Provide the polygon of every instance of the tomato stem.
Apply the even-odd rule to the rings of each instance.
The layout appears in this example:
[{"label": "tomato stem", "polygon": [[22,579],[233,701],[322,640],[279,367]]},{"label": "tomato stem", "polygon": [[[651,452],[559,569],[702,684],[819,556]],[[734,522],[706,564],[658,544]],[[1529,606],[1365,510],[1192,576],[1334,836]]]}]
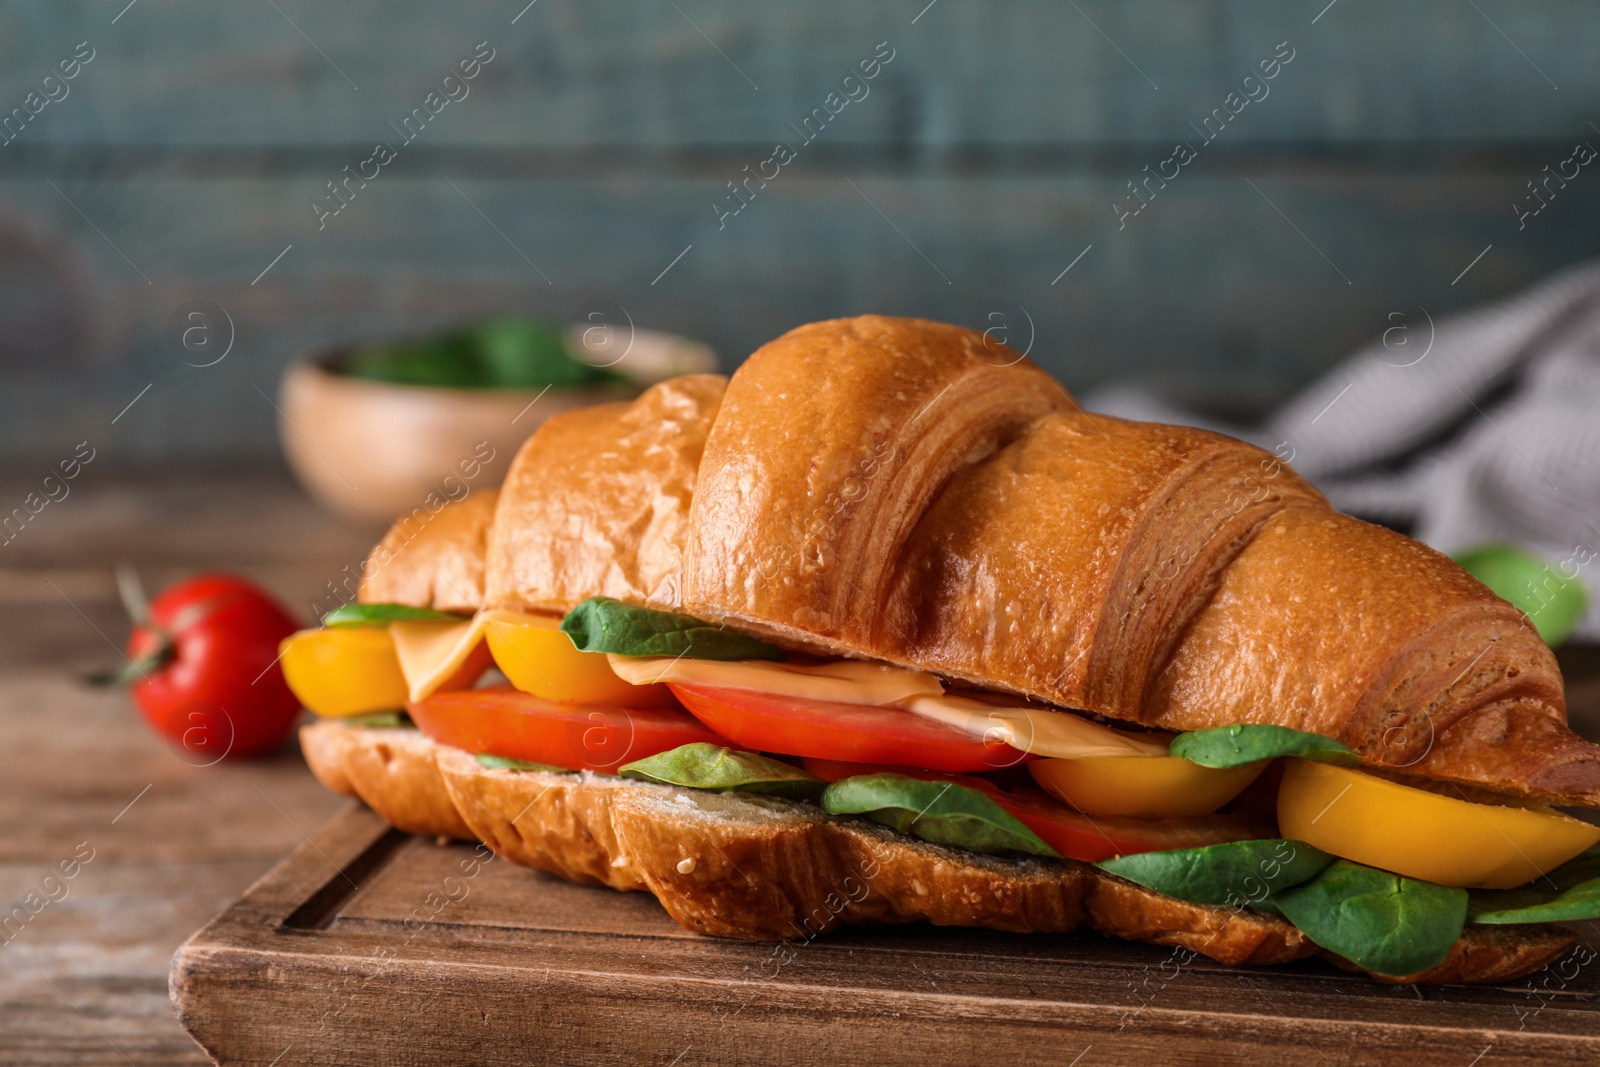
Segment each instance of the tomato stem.
[{"label": "tomato stem", "polygon": [[122,666],[109,670],[91,673],[83,677],[88,684],[99,687],[125,687],[147,679],[149,675],[162,670],[175,656],[175,650],[171,642],[159,634],[157,644],[145,653],[126,659]]},{"label": "tomato stem", "polygon": [[119,563],[114,566],[115,579],[119,598],[135,626],[144,626],[149,615],[149,602],[148,597],[135,569],[131,564]]}]

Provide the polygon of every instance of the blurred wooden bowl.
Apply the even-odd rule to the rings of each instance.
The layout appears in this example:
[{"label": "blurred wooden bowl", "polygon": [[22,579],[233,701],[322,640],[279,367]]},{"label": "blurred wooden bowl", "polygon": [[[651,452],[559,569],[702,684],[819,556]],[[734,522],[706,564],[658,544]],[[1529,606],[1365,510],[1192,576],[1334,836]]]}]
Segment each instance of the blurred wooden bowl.
[{"label": "blurred wooden bowl", "polygon": [[310,350],[288,365],[280,386],[279,437],[290,468],[312,496],[332,511],[358,519],[387,521],[399,513],[440,500],[457,499],[468,491],[499,484],[516,449],[550,415],[582,406],[631,398],[653,383],[682,374],[716,371],[716,356],[707,346],[676,335],[638,329],[628,339],[590,327],[574,326],[567,332],[570,343],[597,365],[609,366],[633,379],[631,384],[594,388],[534,390],[502,390],[425,387],[351,378],[338,373],[339,366],[357,345],[347,344]]}]

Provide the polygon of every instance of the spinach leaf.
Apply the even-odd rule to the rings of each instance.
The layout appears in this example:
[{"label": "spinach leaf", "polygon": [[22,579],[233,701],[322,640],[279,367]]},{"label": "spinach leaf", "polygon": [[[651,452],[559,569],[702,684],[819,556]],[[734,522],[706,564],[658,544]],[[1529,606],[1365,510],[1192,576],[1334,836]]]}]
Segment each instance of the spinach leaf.
[{"label": "spinach leaf", "polygon": [[348,603],[332,610],[324,616],[322,622],[324,626],[335,626],[385,625],[391,622],[407,620],[435,620],[462,621],[462,617],[444,612],[390,603]]},{"label": "spinach leaf", "polygon": [[770,794],[796,799],[816,800],[822,793],[827,783],[800,768],[750,752],[733,750],[707,742],[689,744],[623,765],[618,771],[620,777],[702,789]]},{"label": "spinach leaf", "polygon": [[1553,573],[1547,562],[1509,544],[1488,544],[1456,556],[1454,560],[1497,595],[1508,601],[1525,613],[1547,644],[1553,647],[1563,643],[1587,611],[1587,598],[1583,586],[1575,580]]},{"label": "spinach leaf", "polygon": [[524,318],[506,316],[481,323],[467,332],[465,343],[482,367],[490,385],[497,388],[542,389],[548,384],[558,388],[598,383],[619,376],[598,369],[572,355],[562,334],[552,327]]},{"label": "spinach leaf", "polygon": [[416,339],[371,342],[354,349],[339,368],[346,376],[408,385],[454,388],[515,389],[566,388],[628,383],[627,376],[595,366],[572,354],[561,331],[552,326],[522,317],[506,316]]},{"label": "spinach leaf", "polygon": [[1318,734],[1275,725],[1251,724],[1237,724],[1181,734],[1170,743],[1169,753],[1202,766],[1217,768],[1234,767],[1282,756],[1294,756],[1331,763],[1350,764],[1360,763],[1358,753],[1338,741]]},{"label": "spinach leaf", "polygon": [[860,814],[901,832],[932,842],[984,853],[1021,852],[1053,857],[1059,854],[995,801],[979,791],[950,782],[926,781],[887,772],[842,779],[827,787],[822,796],[822,807],[831,814]]},{"label": "spinach leaf", "polygon": [[1275,892],[1273,899],[1281,913],[1318,945],[1342,956],[1359,966],[1384,975],[1401,976],[1423,971],[1443,961],[1461,934],[1467,913],[1468,895],[1464,889],[1441,886],[1338,859],[1307,883]]},{"label": "spinach leaf", "polygon": [[1589,851],[1561,865],[1529,885],[1507,890],[1472,890],[1469,895],[1469,922],[1485,924],[1514,924],[1580,920],[1600,918],[1600,851]]},{"label": "spinach leaf", "polygon": [[561,774],[576,773],[566,768],[520,760],[484,753],[475,755],[476,761],[482,766],[489,769],[498,769],[528,772],[561,773]]},{"label": "spinach leaf", "polygon": [[678,656],[714,660],[783,659],[782,651],[771,644],[688,616],[632,606],[609,598],[595,597],[581,602],[563,617],[560,627],[580,651],[603,652],[635,657]]},{"label": "spinach leaf", "polygon": [[1246,905],[1272,910],[1269,901],[1273,893],[1311,880],[1334,861],[1334,857],[1303,842],[1283,839],[1237,841],[1196,848],[1132,854],[1101,861],[1098,866],[1124,878],[1177,899],[1199,904],[1236,907]]},{"label": "spinach leaf", "polygon": [[474,358],[464,353],[456,336],[393,342],[379,341],[367,343],[352,351],[338,368],[345,375],[352,378],[426,387],[451,388],[479,388],[488,386],[483,371]]},{"label": "spinach leaf", "polygon": [[415,724],[405,712],[396,710],[344,717],[338,720],[349,726],[361,728],[415,728]]}]

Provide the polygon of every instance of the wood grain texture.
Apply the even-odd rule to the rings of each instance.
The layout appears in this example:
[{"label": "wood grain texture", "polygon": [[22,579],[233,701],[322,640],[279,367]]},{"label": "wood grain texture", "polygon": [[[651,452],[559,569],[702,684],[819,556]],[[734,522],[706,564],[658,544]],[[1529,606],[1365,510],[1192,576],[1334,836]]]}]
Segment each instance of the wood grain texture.
[{"label": "wood grain texture", "polygon": [[[48,466],[88,439],[115,461],[222,462],[277,454],[274,399],[279,370],[297,350],[331,339],[421,330],[510,307],[569,321],[596,312],[711,339],[729,368],[764,342],[805,321],[867,312],[925,317],[996,329],[1076,391],[1120,375],[1158,376],[1177,389],[1203,373],[1243,383],[1231,402],[1280,393],[1387,330],[1397,310],[1417,322],[1526,285],[1591,253],[1600,204],[1577,187],[1519,234],[1511,208],[1523,174],[1346,174],[1278,167],[1231,173],[1201,161],[1121,230],[1109,208],[1122,176],[860,176],[800,170],[774,183],[720,231],[711,208],[720,177],[455,181],[471,204],[441,179],[385,174],[319,233],[306,205],[321,179],[313,175],[282,179],[65,180],[60,187],[155,284],[149,285],[46,184],[18,179],[0,182],[0,194],[42,214],[94,264],[102,329],[118,340],[95,373],[64,377],[22,368],[0,388],[0,446]],[[171,318],[204,298],[233,316],[235,350],[215,367],[190,367]],[[1495,247],[1453,288],[1450,282],[1491,243]],[[290,244],[295,245],[257,286],[250,282]],[[110,422],[149,384],[150,391],[113,426]],[[651,282],[692,244],[693,248],[655,285]]]},{"label": "wood grain texture", "polygon": [[[1279,397],[1391,325],[1390,311],[1442,313],[1513,290],[1592,253],[1600,208],[1585,174],[1520,232],[1511,205],[1600,115],[1600,16],[1563,0],[1475,8],[1437,0],[1387,10],[1340,4],[1322,13],[1225,0],[1060,6],[1029,0],[912,10],[829,1],[800,10],[705,0],[680,7],[546,0],[528,9],[498,2],[235,5],[143,0],[117,18],[87,0],[11,4],[0,16],[0,109],[18,106],[54,63],[88,39],[97,57],[0,152],[0,263],[19,288],[0,329],[0,448],[44,459],[106,425],[147,383],[153,390],[114,430],[127,458],[268,457],[277,450],[267,395],[293,351],[329,339],[426,329],[457,318],[516,308],[563,319],[621,306],[638,322],[706,337],[731,367],[758,345],[800,322],[870,311],[938,317],[1037,337],[1033,355],[1077,390],[1125,373],[1163,377],[1176,390],[1197,374],[1245,381],[1230,399],[1245,408]],[[465,99],[450,105],[322,231],[308,206],[483,39],[498,50]],[[1184,139],[1285,39],[1296,58],[1147,209],[1119,230],[1110,204]],[[851,104],[723,229],[712,207],[882,41],[897,50],[864,99]],[[207,372],[183,366],[169,319],[204,297],[235,316],[239,347]],[[1491,243],[1495,248],[1454,287],[1449,283]],[[656,285],[651,281],[690,244],[694,249]]]},{"label": "wood grain texture", "polygon": [[[165,977],[172,950],[296,844],[341,804],[311,778],[293,750],[250,763],[195,767],[176,756],[147,730],[123,693],[90,690],[78,681],[80,672],[114,663],[127,626],[109,575],[113,559],[134,562],[153,589],[207,566],[240,569],[261,580],[305,615],[311,599],[348,559],[359,560],[377,532],[340,526],[322,516],[281,477],[113,482],[89,464],[66,499],[45,509],[0,555],[0,801],[0,918],[11,917],[0,950],[0,1063],[49,1064],[194,1064],[206,1059],[172,1018]],[[81,844],[93,854],[61,892],[42,883]],[[13,914],[31,892],[57,896],[19,926]],[[0,492],[20,500],[34,476],[0,473]]]},{"label": "wood grain texture", "polygon": [[[202,1063],[205,1059],[173,1019],[164,978],[172,950],[290,850],[340,806],[292,756],[237,766],[189,768],[146,732],[123,696],[80,689],[73,676],[115,657],[98,630],[117,640],[124,624],[109,573],[113,560],[133,561],[153,589],[204,567],[241,568],[304,613],[346,563],[357,564],[382,531],[338,524],[322,515],[281,476],[129,476],[89,465],[63,503],[50,505],[0,556],[0,808],[0,902],[13,907],[81,840],[97,850],[65,898],[44,908],[0,953],[0,1061],[66,1064],[122,1063],[107,1037],[135,1063]],[[564,966],[617,975],[643,929],[657,946],[672,938],[692,946],[695,975],[714,965],[736,982],[737,997],[684,1016],[684,1026],[718,1039],[748,1011],[776,1025],[779,1014],[766,1001],[772,965],[746,947],[690,937],[642,894],[597,893],[542,879],[543,911],[552,928],[599,940],[564,950]],[[847,967],[868,959],[911,960],[918,992],[1002,971],[1021,982],[1054,981],[1056,939],[1016,941],[1004,966],[974,955],[980,935],[909,928],[833,940]],[[421,886],[460,862],[456,852],[413,841],[404,847],[427,863],[394,863],[373,872],[368,892],[347,897],[325,861],[301,857],[308,880],[332,885],[341,929],[368,939],[347,944],[344,962],[326,962],[328,990],[342,988],[340,966],[367,967],[372,950],[427,897]],[[668,1048],[677,1032],[609,1024],[608,1007],[568,1007],[563,978],[547,1007],[572,1040],[589,1039],[620,1060],[639,1054],[668,1064],[694,1037]],[[1185,983],[1163,981],[1176,964],[1147,948],[1134,966],[1107,957],[1115,942],[1086,936],[1071,942],[1107,995],[1156,997],[1125,1031],[1154,1016]],[[477,888],[450,911],[452,928],[492,946],[488,959],[501,958],[521,904]],[[461,1017],[487,1034],[484,1047],[499,1056],[508,1047],[490,1039],[533,1005],[545,968],[530,963],[525,989],[503,988]],[[1563,652],[1573,723],[1600,733],[1600,655],[1581,649]],[[1519,1009],[1537,1024],[1561,1018],[1571,994],[1519,985],[1514,994],[1452,991],[1452,995],[1502,997],[1488,1015],[1515,1029]],[[1299,1004],[1307,994],[1301,978],[1277,975],[1233,990],[1244,1010]],[[906,1030],[912,1048],[962,1049],[960,1027],[940,1024]],[[395,1018],[403,1002],[383,993],[347,1007],[373,1025]],[[1377,989],[1357,982],[1395,1018],[1420,1001],[1412,991]],[[19,499],[35,478],[27,469],[0,474],[0,496]],[[784,1040],[801,1055],[811,1047],[798,1016],[782,1015]],[[473,885],[528,878],[529,873],[490,862]],[[804,976],[817,944],[804,948],[780,973]],[[875,993],[869,1010],[889,1019],[903,1009]],[[247,1041],[256,1012],[240,1008],[235,1034]],[[860,973],[865,988],[884,989],[882,968]],[[263,1043],[252,1063],[265,1065],[284,1048]],[[625,979],[612,977],[603,988],[626,1003]],[[1341,1039],[1321,1044],[1333,1063],[1346,1053]],[[1237,1014],[1227,1017],[1243,1040],[1255,1032]],[[1369,1063],[1379,1054],[1364,1044],[1348,1058]],[[148,784],[152,788],[114,824],[110,821]],[[421,1015],[433,1010],[419,993],[408,1007]],[[1041,1039],[1058,1040],[1055,1024],[1039,1023]],[[692,998],[700,988],[691,976],[678,984]],[[1486,1041],[1448,1062],[1465,1065]],[[261,960],[246,953],[230,957],[246,967]],[[264,1016],[279,1006],[267,998],[257,1007]],[[1424,1005],[1446,992],[1424,989]],[[1318,982],[1347,982],[1324,971]],[[297,904],[274,903],[287,916]]]},{"label": "wood grain texture", "polygon": [[1595,976],[1582,969],[1556,993],[1540,985],[1398,991],[1304,964],[1269,973],[1233,970],[1089,936],[1010,937],[928,927],[847,934],[780,946],[740,944],[688,935],[640,896],[578,887],[475,857],[473,849],[403,838],[354,804],[179,951],[173,962],[172,991],[181,1019],[221,1063],[261,1063],[290,1046],[307,1063],[375,1063],[401,1045],[415,1062],[523,1063],[531,1042],[553,1063],[771,1063],[776,1049],[791,1063],[943,1064],[1048,1053],[1062,1063],[1093,1046],[1099,1063],[1208,1063],[1248,1050],[1264,1062],[1461,1064],[1488,1047],[1510,1062],[1591,1062],[1600,1043],[1595,1017]]},{"label": "wood grain texture", "polygon": [[1058,3],[1007,0],[981,8],[940,4],[919,17],[923,4],[865,5],[829,0],[800,9],[704,0],[681,6],[545,0],[512,22],[524,5],[487,0],[441,7],[416,0],[321,5],[305,0],[269,5],[216,5],[197,0],[144,0],[113,26],[105,5],[85,0],[13,5],[0,22],[0,92],[18,98],[81,39],[100,51],[59,111],[42,113],[36,137],[54,143],[149,143],[203,147],[366,143],[417,102],[478,41],[491,41],[497,56],[440,136],[451,145],[764,145],[790,121],[799,122],[879,41],[890,40],[897,53],[872,90],[885,106],[864,106],[838,134],[854,144],[897,141],[909,150],[960,143],[1164,141],[1211,108],[1283,40],[1296,52],[1246,137],[1274,141],[1566,136],[1584,128],[1600,79],[1589,58],[1600,45],[1600,21],[1580,5],[1557,0],[1472,7],[1436,0],[1388,8],[1337,7],[1312,23],[1322,6],[1264,6],[1243,0]]}]

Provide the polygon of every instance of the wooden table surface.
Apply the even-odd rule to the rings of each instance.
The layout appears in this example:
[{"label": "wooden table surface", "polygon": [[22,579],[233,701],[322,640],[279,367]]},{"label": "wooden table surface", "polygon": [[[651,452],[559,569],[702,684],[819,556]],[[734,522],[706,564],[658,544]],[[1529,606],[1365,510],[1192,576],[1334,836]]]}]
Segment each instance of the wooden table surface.
[{"label": "wooden table surface", "polygon": [[[170,1064],[207,1062],[174,1019],[168,998],[168,965],[175,948],[345,804],[319,787],[293,748],[267,760],[198,767],[173,752],[145,728],[123,692],[91,690],[76,679],[85,671],[113,664],[127,625],[114,594],[110,567],[123,559],[137,565],[152,590],[200,569],[223,568],[252,575],[308,619],[313,599],[345,564],[359,562],[379,531],[343,524],[321,514],[282,475],[263,474],[85,479],[0,551],[0,793],[0,917],[11,913],[63,859],[93,856],[38,913],[6,930],[0,953],[0,1062]],[[1600,734],[1600,677],[1587,654],[1567,654],[1574,723]],[[26,475],[0,479],[0,500],[21,499],[32,483]]]},{"label": "wooden table surface", "polygon": [[[92,859],[26,924],[5,929],[0,960],[0,1063],[99,1064],[188,1064],[209,1062],[175,1021],[168,999],[167,969],[175,948],[346,803],[314,782],[294,747],[270,759],[198,767],[173,752],[146,728],[123,691],[94,691],[77,680],[81,673],[121,661],[110,643],[124,640],[128,625],[114,594],[110,567],[122,559],[138,565],[151,591],[200,569],[225,568],[249,575],[283,597],[297,615],[311,617],[310,600],[346,564],[360,561],[376,537],[374,530],[340,524],[317,511],[284,476],[246,475],[217,478],[80,479],[66,499],[52,504],[0,551],[0,817],[0,918],[13,912],[61,860],[92,854]],[[33,479],[0,478],[0,499],[21,501]]]}]

